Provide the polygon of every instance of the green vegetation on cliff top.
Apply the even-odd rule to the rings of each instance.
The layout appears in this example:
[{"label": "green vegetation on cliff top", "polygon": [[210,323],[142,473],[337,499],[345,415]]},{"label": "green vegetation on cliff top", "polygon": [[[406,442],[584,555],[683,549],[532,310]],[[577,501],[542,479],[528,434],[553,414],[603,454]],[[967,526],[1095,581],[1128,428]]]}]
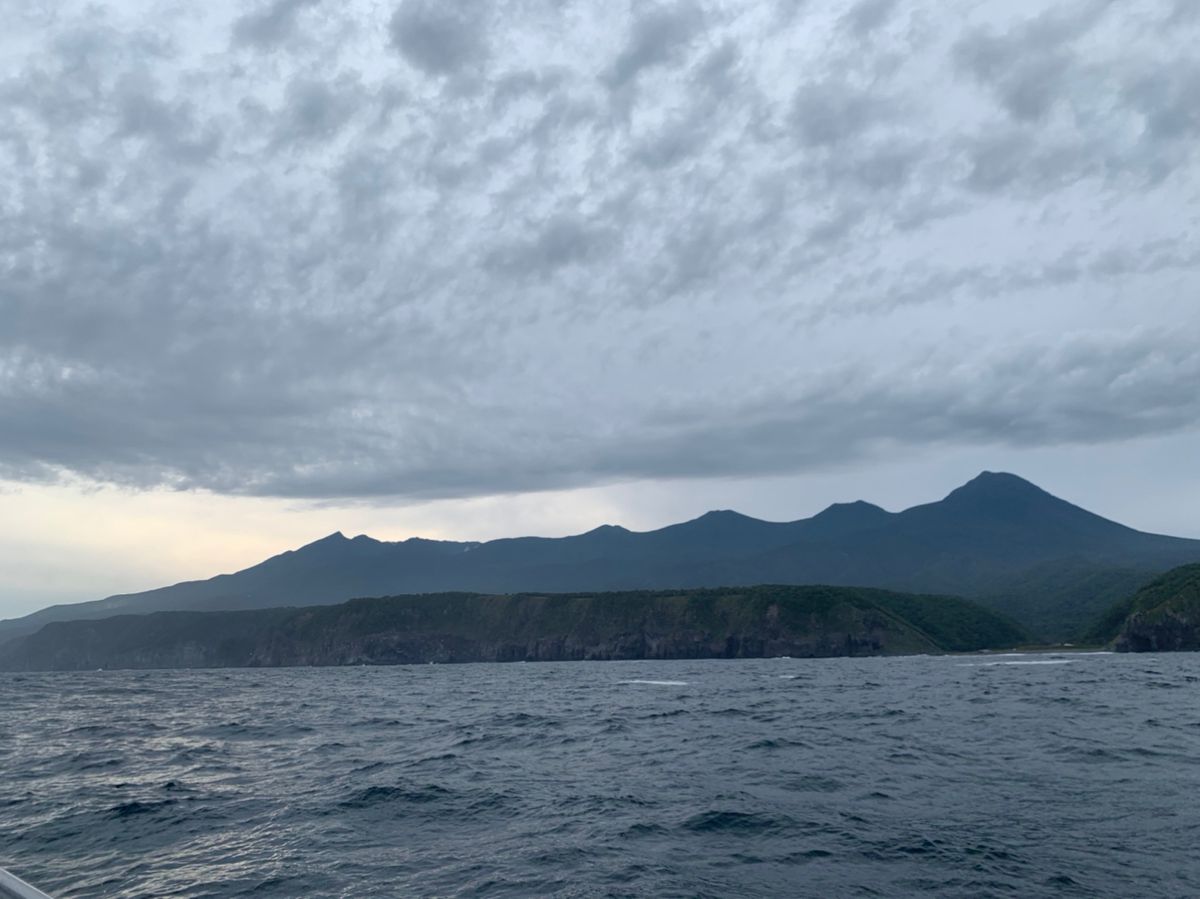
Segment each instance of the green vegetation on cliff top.
[{"label": "green vegetation on cliff top", "polygon": [[905,594],[867,588],[763,586],[742,588],[578,594],[532,594],[488,595],[452,593],[351,600],[341,605],[232,612],[168,612],[49,624],[34,634],[0,645],[0,669],[52,669],[274,666],[542,660],[865,655],[974,650],[1007,647],[1028,639],[1020,627],[988,610],[959,598]]},{"label": "green vegetation on cliff top", "polygon": [[1099,643],[1116,642],[1120,649],[1147,650],[1200,649],[1200,563],[1176,568],[1155,579],[1127,598],[1113,605],[1088,633],[1088,640]]}]

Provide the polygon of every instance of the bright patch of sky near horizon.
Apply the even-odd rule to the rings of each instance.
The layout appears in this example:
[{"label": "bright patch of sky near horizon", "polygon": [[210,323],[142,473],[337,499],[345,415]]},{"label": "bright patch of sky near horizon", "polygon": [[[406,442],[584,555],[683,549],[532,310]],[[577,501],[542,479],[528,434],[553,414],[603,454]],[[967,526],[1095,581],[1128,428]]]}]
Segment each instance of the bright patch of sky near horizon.
[{"label": "bright patch of sky near horizon", "polygon": [[1012,470],[1085,507],[1141,528],[1198,536],[1195,460],[1200,457],[1200,113],[1200,8],[1189,0],[740,2],[592,5],[566,0],[275,2],[6,4],[0,60],[0,480],[0,614],[229,570],[338,529],[395,539],[417,534],[465,539],[585,530],[604,521],[645,529],[721,507],[790,520],[860,496],[893,508],[935,499],[983,468]]}]

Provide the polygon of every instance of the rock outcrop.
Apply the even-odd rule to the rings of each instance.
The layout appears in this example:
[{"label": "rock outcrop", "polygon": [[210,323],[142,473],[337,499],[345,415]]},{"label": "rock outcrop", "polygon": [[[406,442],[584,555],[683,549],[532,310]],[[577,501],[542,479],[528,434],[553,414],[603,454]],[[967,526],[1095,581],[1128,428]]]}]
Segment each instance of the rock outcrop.
[{"label": "rock outcrop", "polygon": [[1147,585],[1132,598],[1110,613],[1110,619],[1119,619],[1114,645],[1118,651],[1143,652],[1184,651],[1200,650],[1200,565],[1189,565],[1171,571]]}]

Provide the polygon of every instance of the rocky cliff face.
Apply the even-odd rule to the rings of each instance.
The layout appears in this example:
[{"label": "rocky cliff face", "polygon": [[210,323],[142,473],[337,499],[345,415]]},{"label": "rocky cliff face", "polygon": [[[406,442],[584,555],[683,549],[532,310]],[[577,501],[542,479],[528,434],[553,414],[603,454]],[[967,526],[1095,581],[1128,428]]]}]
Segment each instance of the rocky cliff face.
[{"label": "rocky cliff face", "polygon": [[1114,644],[1115,650],[1125,652],[1200,651],[1200,616],[1171,611],[1167,611],[1159,615],[1149,616],[1138,614],[1132,615]]},{"label": "rocky cliff face", "polygon": [[745,589],[569,595],[524,594],[505,596],[450,594],[356,600],[336,606],[242,612],[168,612],[48,625],[37,633],[0,646],[0,669],[57,669],[368,665],[476,662],[846,656],[970,649],[1012,644],[1023,637],[1018,628],[980,607],[949,597],[923,597],[866,589],[815,587],[759,587]]},{"label": "rocky cliff face", "polygon": [[1147,585],[1132,598],[1116,608],[1110,615],[1117,627],[1114,648],[1119,651],[1148,652],[1200,650],[1200,564],[1175,569]]},{"label": "rocky cliff face", "polygon": [[[607,640],[586,640],[571,636],[550,636],[523,642],[474,640],[445,635],[412,636],[407,634],[387,633],[356,639],[339,640],[320,647],[289,641],[277,641],[254,652],[245,662],[252,666],[297,666],[421,664],[432,663],[665,659],[797,657],[825,657],[884,654],[889,644],[888,635],[881,629],[850,633],[822,634],[808,639],[751,635],[647,635],[643,633],[618,634]],[[928,643],[927,651],[937,651],[937,647]]]}]

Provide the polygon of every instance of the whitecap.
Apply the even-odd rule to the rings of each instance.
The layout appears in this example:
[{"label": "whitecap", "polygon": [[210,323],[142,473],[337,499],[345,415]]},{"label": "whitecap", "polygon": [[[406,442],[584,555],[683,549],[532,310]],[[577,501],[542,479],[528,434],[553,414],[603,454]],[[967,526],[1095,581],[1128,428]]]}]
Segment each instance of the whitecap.
[{"label": "whitecap", "polygon": [[617,683],[629,685],[633,684],[644,685],[675,686],[685,686],[689,683],[684,681],[668,680],[631,679],[620,681]]}]

